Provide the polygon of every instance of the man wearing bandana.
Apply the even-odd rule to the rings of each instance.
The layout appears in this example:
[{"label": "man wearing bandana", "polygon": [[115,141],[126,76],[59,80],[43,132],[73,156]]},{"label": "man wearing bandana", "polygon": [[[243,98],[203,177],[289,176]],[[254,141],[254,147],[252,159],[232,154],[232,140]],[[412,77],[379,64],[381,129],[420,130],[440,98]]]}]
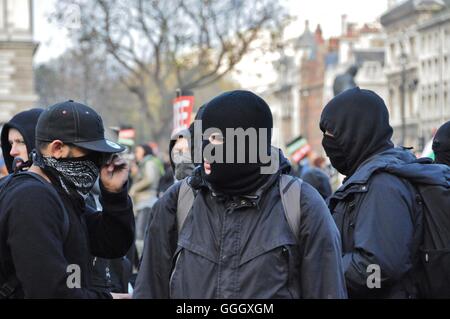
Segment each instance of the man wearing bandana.
[{"label": "man wearing bandana", "polygon": [[[105,139],[102,119],[92,108],[72,101],[67,101],[50,107],[40,116],[36,129],[36,149],[32,155],[33,164],[26,173],[16,174],[7,185],[7,191],[3,192],[0,202],[1,217],[0,222],[0,286],[5,298],[120,298],[126,296],[97,291],[91,287],[91,254],[103,258],[119,258],[126,254],[134,239],[134,219],[131,201],[127,194],[128,167],[125,161],[115,154],[124,151],[122,147]],[[99,177],[100,181],[102,212],[93,213],[85,204],[85,199]]]}]

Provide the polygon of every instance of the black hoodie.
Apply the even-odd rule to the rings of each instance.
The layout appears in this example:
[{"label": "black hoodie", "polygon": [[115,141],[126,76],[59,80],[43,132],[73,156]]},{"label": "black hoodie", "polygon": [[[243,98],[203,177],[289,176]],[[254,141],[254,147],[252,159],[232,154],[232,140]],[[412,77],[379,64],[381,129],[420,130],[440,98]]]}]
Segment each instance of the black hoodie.
[{"label": "black hoodie", "polygon": [[10,155],[11,147],[8,138],[9,130],[13,128],[19,131],[23,138],[27,148],[29,154],[35,147],[35,128],[39,117],[43,110],[39,108],[35,108],[17,114],[7,123],[3,127],[1,134],[1,144],[6,167],[7,167],[9,173],[12,173],[12,166],[14,158]]}]

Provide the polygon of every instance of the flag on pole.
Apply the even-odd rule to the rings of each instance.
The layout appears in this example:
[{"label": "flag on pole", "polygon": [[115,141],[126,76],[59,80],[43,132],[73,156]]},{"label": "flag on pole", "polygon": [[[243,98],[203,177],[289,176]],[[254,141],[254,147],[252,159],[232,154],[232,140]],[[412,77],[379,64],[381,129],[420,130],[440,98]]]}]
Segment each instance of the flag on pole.
[{"label": "flag on pole", "polygon": [[135,129],[131,128],[128,128],[124,129],[120,129],[118,133],[118,143],[123,145],[130,146],[130,147],[134,146],[135,142],[136,133]]},{"label": "flag on pole", "polygon": [[423,151],[421,156],[422,158],[427,157],[433,159],[431,160],[435,160],[435,155],[432,148],[433,143],[433,139],[432,138],[426,145]]},{"label": "flag on pole", "polygon": [[301,136],[290,142],[287,146],[287,153],[290,158],[295,162],[297,163],[304,159],[307,155],[312,149],[311,145],[308,143],[307,139]]}]

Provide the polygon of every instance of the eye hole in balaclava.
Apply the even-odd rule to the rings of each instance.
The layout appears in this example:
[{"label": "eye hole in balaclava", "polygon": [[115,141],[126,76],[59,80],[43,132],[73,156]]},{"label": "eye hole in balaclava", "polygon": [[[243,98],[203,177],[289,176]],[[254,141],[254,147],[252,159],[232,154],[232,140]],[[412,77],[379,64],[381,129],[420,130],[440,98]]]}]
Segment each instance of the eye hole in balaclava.
[{"label": "eye hole in balaclava", "polygon": [[391,140],[393,134],[393,130],[389,123],[389,114],[386,106],[382,98],[372,91],[355,88],[341,93],[330,101],[323,110],[320,123],[320,127],[323,132],[329,132],[334,136],[332,137],[325,134],[322,143],[324,148],[333,166],[342,174],[348,177],[352,175],[364,161],[376,154],[393,147]]},{"label": "eye hole in balaclava", "polygon": [[269,107],[263,99],[248,91],[234,91],[222,94],[211,101],[206,105],[202,115],[203,143],[203,158],[211,168],[211,172],[207,174],[204,167],[203,171],[204,179],[209,182],[216,191],[231,195],[244,195],[249,194],[256,190],[266,181],[268,176],[261,174],[261,167],[267,164],[263,162],[261,154],[270,155],[273,123],[272,115]]}]

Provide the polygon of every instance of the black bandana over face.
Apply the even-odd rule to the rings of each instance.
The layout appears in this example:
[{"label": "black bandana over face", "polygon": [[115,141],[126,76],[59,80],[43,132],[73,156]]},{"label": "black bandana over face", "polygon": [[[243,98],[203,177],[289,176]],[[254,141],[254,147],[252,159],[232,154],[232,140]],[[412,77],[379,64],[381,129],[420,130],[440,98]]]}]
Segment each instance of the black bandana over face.
[{"label": "black bandana over face", "polygon": [[333,135],[333,138],[325,134],[322,144],[333,166],[342,174],[348,177],[354,174],[360,165],[369,158],[394,146],[391,140],[393,134],[393,130],[389,123],[389,114],[383,99],[372,91],[355,88],[346,91],[340,94],[330,101],[321,114],[320,129]]},{"label": "black bandana over face", "polygon": [[436,156],[435,163],[440,164],[450,165],[450,121],[442,126],[437,132],[434,139],[433,144],[433,150]]},{"label": "black bandana over face", "polygon": [[45,157],[35,151],[33,154],[33,163],[42,169],[48,174],[52,181],[57,183],[60,188],[70,196],[86,196],[92,189],[99,175],[99,168],[90,156],[88,156],[77,158],[67,158],[57,159],[50,157]]},{"label": "black bandana over face", "polygon": [[[272,115],[269,107],[263,99],[250,92],[244,91],[236,91],[223,94],[209,102],[204,109],[202,116],[202,124],[203,134],[206,130],[219,129],[224,138],[224,144],[215,145],[204,135],[203,148],[205,157],[207,157],[207,147],[212,149],[211,155],[215,157],[221,157],[217,154],[223,154],[221,161],[213,162],[207,158],[206,159],[211,165],[211,174],[207,175],[203,169],[203,177],[212,187],[216,191],[231,196],[248,195],[260,188],[270,176],[261,174],[261,168],[269,163],[263,163],[261,155],[270,158],[271,150],[271,137],[273,125]],[[230,142],[227,135],[227,129],[256,129],[257,141],[252,141],[257,151],[256,161],[251,161],[256,158],[250,155],[250,139],[246,137],[245,148],[240,148],[235,137],[233,150],[235,160],[227,162],[227,146]],[[244,163],[238,163],[238,154],[245,157]],[[264,129],[266,134],[259,134],[259,129]],[[260,141],[265,145],[261,147]]]}]

